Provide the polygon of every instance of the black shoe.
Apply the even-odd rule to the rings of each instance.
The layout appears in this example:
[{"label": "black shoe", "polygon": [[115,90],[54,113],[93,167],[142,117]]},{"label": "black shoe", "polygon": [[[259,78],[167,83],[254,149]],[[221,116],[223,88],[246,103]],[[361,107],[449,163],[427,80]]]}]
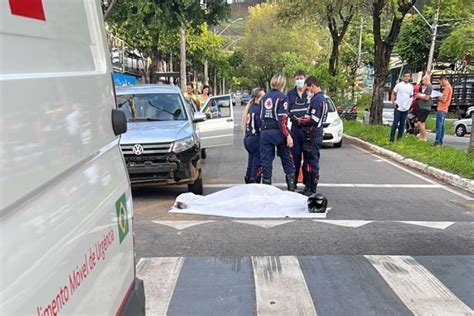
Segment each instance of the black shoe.
[{"label": "black shoe", "polygon": [[258,175],[255,180],[257,180],[255,182],[259,184],[263,181],[262,180],[261,176],[259,177]]},{"label": "black shoe", "polygon": [[248,182],[249,184],[256,183],[257,183],[256,179],[254,178],[250,178]]},{"label": "black shoe", "polygon": [[244,180],[246,184],[250,183],[249,180],[250,182],[250,177],[246,176],[245,175]]},{"label": "black shoe", "polygon": [[271,185],[272,184],[271,179],[262,179],[262,183],[264,184]]},{"label": "black shoe", "polygon": [[286,182],[288,191],[294,192],[295,190],[295,175],[293,174],[290,174],[286,175]]}]

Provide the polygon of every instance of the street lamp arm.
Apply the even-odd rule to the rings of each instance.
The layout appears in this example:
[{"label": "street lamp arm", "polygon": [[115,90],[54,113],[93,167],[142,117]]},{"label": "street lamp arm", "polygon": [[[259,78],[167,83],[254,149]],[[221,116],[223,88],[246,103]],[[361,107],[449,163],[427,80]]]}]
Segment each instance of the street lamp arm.
[{"label": "street lamp arm", "polygon": [[237,19],[236,19],[230,23],[222,30],[218,33],[217,34],[217,35],[221,35],[224,32],[233,24],[238,21],[243,20],[243,18],[239,18]]},{"label": "street lamp arm", "polygon": [[424,21],[430,28],[431,30],[433,27],[427,20],[423,15],[416,7],[416,6],[413,5],[412,7],[413,7],[415,11],[419,14]]}]

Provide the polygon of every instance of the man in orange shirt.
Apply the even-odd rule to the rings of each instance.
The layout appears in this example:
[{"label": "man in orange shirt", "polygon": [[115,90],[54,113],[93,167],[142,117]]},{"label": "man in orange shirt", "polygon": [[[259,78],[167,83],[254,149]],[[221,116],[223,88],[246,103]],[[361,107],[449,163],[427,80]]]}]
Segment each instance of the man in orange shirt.
[{"label": "man in orange shirt", "polygon": [[444,123],[452,97],[452,87],[444,74],[440,79],[440,85],[444,88],[443,93],[438,102],[437,108],[436,119],[436,136],[434,146],[443,146],[444,130]]}]

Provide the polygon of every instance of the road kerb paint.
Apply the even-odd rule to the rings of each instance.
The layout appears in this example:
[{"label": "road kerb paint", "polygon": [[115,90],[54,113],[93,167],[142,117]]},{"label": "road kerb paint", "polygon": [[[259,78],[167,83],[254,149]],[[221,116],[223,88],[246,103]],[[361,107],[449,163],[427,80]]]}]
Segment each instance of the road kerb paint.
[{"label": "road kerb paint", "polygon": [[145,285],[146,301],[146,315],[166,315],[168,310],[173,293],[176,286],[177,280],[182,268],[184,257],[157,257],[153,258],[142,258],[137,265],[137,277],[143,280]]},{"label": "road kerb paint", "polygon": [[154,223],[167,226],[178,230],[183,230],[193,226],[209,223],[213,222],[215,221],[177,221],[172,220],[168,221],[153,221],[153,223]]},{"label": "road kerb paint", "polygon": [[365,225],[373,222],[374,221],[354,220],[313,220],[316,222],[324,223],[329,224],[346,227],[354,228],[358,228]]},{"label": "road kerb paint", "polygon": [[416,315],[473,315],[473,311],[455,295],[439,280],[424,267],[413,258],[408,256],[377,256],[369,255],[365,256],[406,306]]},{"label": "road kerb paint", "polygon": [[363,152],[371,155],[377,158],[382,160],[387,163],[420,179],[430,183],[434,185],[438,185],[440,189],[441,188],[466,200],[473,201],[474,199],[474,198],[445,186],[427,178],[417,173],[399,165],[398,164],[387,159],[383,158],[378,155],[354,145],[350,145],[353,147]]},{"label": "road kerb paint", "polygon": [[260,257],[252,257],[252,261],[255,284],[257,311],[257,315],[316,315],[316,311],[302,271],[297,257],[283,256],[284,257],[265,256]]},{"label": "road kerb paint", "polygon": [[455,222],[434,221],[429,222],[427,221],[426,221],[400,221],[400,223],[408,224],[426,227],[430,228],[441,229],[443,230],[449,227],[455,223]]}]

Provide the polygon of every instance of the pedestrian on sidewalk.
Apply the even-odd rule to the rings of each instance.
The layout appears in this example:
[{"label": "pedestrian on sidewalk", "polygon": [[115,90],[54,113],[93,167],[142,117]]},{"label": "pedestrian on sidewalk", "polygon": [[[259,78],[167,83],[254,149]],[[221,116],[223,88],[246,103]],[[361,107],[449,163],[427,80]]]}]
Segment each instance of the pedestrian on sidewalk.
[{"label": "pedestrian on sidewalk", "polygon": [[394,88],[391,95],[392,106],[394,107],[394,120],[391,128],[390,139],[392,143],[395,139],[395,133],[398,128],[398,133],[397,140],[400,140],[403,136],[407,115],[412,103],[413,91],[413,87],[410,82],[411,78],[411,74],[408,72],[403,73],[403,81],[399,82]]},{"label": "pedestrian on sidewalk", "polygon": [[303,167],[306,171],[305,185],[304,194],[309,196],[312,194],[316,193],[318,182],[319,184],[319,173],[320,167],[319,163],[320,159],[320,150],[323,140],[323,125],[326,120],[328,112],[328,107],[318,79],[312,76],[306,79],[305,83],[307,87],[307,91],[311,95],[310,104],[305,115],[297,120],[299,125],[303,126],[303,133],[304,137],[303,146],[303,150],[305,154],[305,159]]},{"label": "pedestrian on sidewalk", "polygon": [[[298,119],[304,116],[307,112],[309,101],[305,86],[306,74],[304,70],[297,70],[294,76],[295,84],[295,88],[291,89],[287,94],[289,102],[288,110],[289,112],[289,117],[292,123],[291,126],[291,133],[294,143],[294,145],[291,150],[295,167],[295,187],[296,187],[298,180],[302,160],[304,136],[303,131],[303,126],[299,124]],[[306,176],[304,168],[303,171],[303,183],[305,183]]]},{"label": "pedestrian on sidewalk", "polygon": [[256,88],[251,91],[251,98],[244,109],[242,120],[242,128],[245,133],[244,142],[244,146],[248,153],[248,161],[245,178],[244,177],[245,183],[261,183],[261,173],[262,171],[260,157],[260,139],[261,121],[260,117],[261,109],[260,101],[264,94],[264,89]]},{"label": "pedestrian on sidewalk", "polygon": [[434,146],[443,146],[444,130],[444,124],[447,112],[448,112],[449,106],[451,102],[452,96],[452,88],[446,76],[442,75],[440,79],[440,84],[443,88],[443,93],[439,100],[437,105],[436,120],[436,135],[435,139]]},{"label": "pedestrian on sidewalk", "polygon": [[420,131],[420,141],[427,141],[427,135],[425,123],[428,117],[432,107],[433,103],[431,96],[433,88],[431,84],[429,75],[424,75],[422,79],[423,86],[422,87],[420,93],[416,94],[415,97],[417,101],[418,111],[418,127]]},{"label": "pedestrian on sidewalk", "polygon": [[282,92],[286,84],[286,77],[281,73],[277,73],[272,78],[270,84],[271,90],[266,93],[262,99],[261,104],[261,112],[260,116],[262,121],[262,125],[260,137],[260,147],[261,161],[263,168],[262,184],[272,184],[272,164],[275,157],[275,147],[280,157],[285,174],[287,187],[289,191],[295,191],[294,179],[295,175],[295,169],[290,149],[293,147],[293,140],[290,134],[287,126],[288,114],[288,97]]}]

